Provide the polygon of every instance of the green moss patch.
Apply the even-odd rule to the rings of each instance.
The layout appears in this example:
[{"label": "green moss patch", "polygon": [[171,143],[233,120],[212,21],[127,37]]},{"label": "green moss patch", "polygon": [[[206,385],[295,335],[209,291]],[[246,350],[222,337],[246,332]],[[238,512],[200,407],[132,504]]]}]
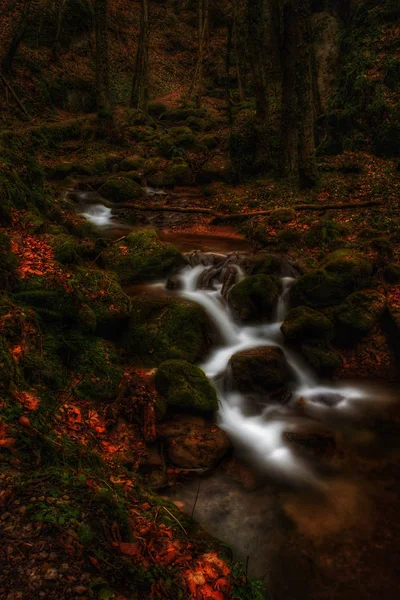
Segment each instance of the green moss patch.
[{"label": "green moss patch", "polygon": [[194,363],[203,357],[210,344],[210,325],[206,313],[199,305],[185,300],[178,300],[167,298],[158,298],[150,296],[143,296],[132,300],[133,306],[128,330],[124,337],[124,346],[133,358],[145,366],[158,366],[161,362],[171,359],[181,359]]},{"label": "green moss patch", "polygon": [[161,278],[165,277],[180,266],[184,264],[184,260],[182,256],[174,246],[160,241],[157,234],[154,230],[143,230],[129,235],[120,243],[112,245],[103,255],[107,268],[114,270],[117,274],[121,283],[130,283]]},{"label": "green moss patch", "polygon": [[287,342],[296,343],[301,343],[310,340],[321,340],[328,341],[332,339],[334,335],[334,330],[333,323],[323,314],[311,308],[301,306],[291,310],[286,317],[281,329]]},{"label": "green moss patch", "polygon": [[157,371],[155,378],[155,387],[160,394],[166,397],[169,406],[177,407],[183,409],[187,409],[203,411],[215,411],[218,407],[218,403],[216,393],[214,389],[203,372],[200,368],[185,361],[179,360],[170,360],[161,364]]},{"label": "green moss patch", "polygon": [[119,359],[114,346],[110,343],[96,338],[86,338],[81,352],[73,363],[75,374],[79,381],[78,385],[75,389],[75,393],[83,398],[101,401],[110,401],[116,398],[118,390],[123,374]]},{"label": "green moss patch", "polygon": [[384,296],[375,290],[363,290],[352,294],[335,310],[335,316],[337,323],[340,337],[346,340],[360,337],[368,333],[383,314],[386,308],[386,300]]},{"label": "green moss patch", "polygon": [[130,178],[117,175],[109,178],[99,189],[99,194],[105,198],[114,202],[120,202],[137,198],[144,195],[144,191],[142,187]]}]

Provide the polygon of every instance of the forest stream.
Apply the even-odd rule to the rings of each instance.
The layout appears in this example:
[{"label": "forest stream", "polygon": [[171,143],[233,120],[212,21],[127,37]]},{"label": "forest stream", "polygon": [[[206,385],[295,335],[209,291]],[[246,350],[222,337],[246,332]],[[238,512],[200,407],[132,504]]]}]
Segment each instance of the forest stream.
[{"label": "forest stream", "polygon": [[[245,277],[241,264],[246,247],[234,231],[215,228],[209,235],[159,232],[161,240],[173,236],[175,245],[184,252],[187,264],[172,280],[130,287],[129,294],[147,293],[185,298],[202,306],[212,322],[218,341],[200,366],[216,389],[220,407],[216,417],[218,426],[227,433],[234,447],[234,458],[228,466],[224,463],[204,473],[194,474],[190,481],[169,489],[163,496],[191,515],[210,533],[231,547],[235,558],[245,563],[248,574],[264,581],[268,596],[282,600],[331,598],[352,599],[393,598],[393,580],[396,564],[395,497],[400,449],[398,442],[398,412],[394,390],[372,381],[333,381],[319,379],[298,354],[286,346],[280,327],[290,306],[290,291],[297,274],[290,264],[284,264],[281,276],[281,289],[272,321],[253,325],[241,325],[234,317],[226,301],[229,288]],[[284,388],[265,395],[260,389],[239,391],[237,384],[238,374],[233,375],[231,358],[239,352],[267,348],[283,352],[286,377]],[[120,235],[124,228],[112,215],[111,211],[98,203],[80,208],[87,219],[113,237]]]}]

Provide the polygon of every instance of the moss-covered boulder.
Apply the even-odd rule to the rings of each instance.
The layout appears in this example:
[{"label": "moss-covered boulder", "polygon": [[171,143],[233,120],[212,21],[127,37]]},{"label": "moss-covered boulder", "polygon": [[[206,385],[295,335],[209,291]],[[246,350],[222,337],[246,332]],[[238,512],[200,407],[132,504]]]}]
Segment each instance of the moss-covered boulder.
[{"label": "moss-covered boulder", "polygon": [[163,278],[184,264],[184,259],[177,249],[171,244],[160,241],[157,234],[154,230],[143,230],[128,235],[124,240],[117,244],[111,245],[103,254],[105,265],[110,269],[116,272],[121,283],[133,283],[141,281]]},{"label": "moss-covered boulder", "polygon": [[150,102],[148,106],[148,112],[150,116],[155,117],[159,117],[165,113],[166,113],[168,109],[166,105],[164,103],[158,102]]},{"label": "moss-covered boulder", "polygon": [[301,306],[289,311],[281,327],[286,342],[297,344],[303,343],[309,340],[319,340],[330,341],[334,335],[334,326],[330,319],[320,312],[308,307]]},{"label": "moss-covered boulder", "polygon": [[256,393],[263,394],[283,386],[287,373],[286,363],[283,352],[280,348],[273,346],[265,346],[241,351],[233,355],[229,364],[231,371],[233,384],[235,388],[244,393]]},{"label": "moss-covered boulder", "polygon": [[381,317],[386,309],[386,300],[384,296],[375,290],[363,290],[352,294],[335,310],[335,317],[340,337],[345,340],[358,338],[368,333]]},{"label": "moss-covered boulder", "polygon": [[189,165],[182,159],[176,159],[171,162],[161,171],[149,175],[147,181],[149,185],[158,187],[178,185],[189,184],[192,180],[193,176]]},{"label": "moss-covered boulder", "polygon": [[123,373],[117,353],[112,343],[96,338],[86,338],[84,347],[81,352],[77,355],[73,365],[75,369],[75,374],[79,382],[74,391],[79,396],[86,399],[102,401],[110,401],[116,398]]},{"label": "moss-covered boulder", "polygon": [[82,250],[75,237],[67,235],[58,235],[53,237],[49,240],[51,244],[54,248],[54,256],[57,261],[61,263],[67,265],[80,263],[81,259]]},{"label": "moss-covered boulder", "polygon": [[126,157],[119,165],[119,170],[122,171],[136,171],[140,169],[144,164],[146,160],[142,157],[138,155],[131,155],[133,156]]},{"label": "moss-covered boulder", "polygon": [[342,359],[339,353],[329,346],[328,344],[318,343],[314,345],[306,344],[301,347],[300,352],[306,361],[319,376],[325,377],[332,376],[336,370],[342,367]]},{"label": "moss-covered boulder", "polygon": [[99,189],[99,194],[105,198],[114,202],[118,202],[130,200],[143,196],[145,192],[141,186],[131,179],[123,176],[116,175],[109,178]]},{"label": "moss-covered boulder", "polygon": [[233,179],[233,171],[230,159],[222,155],[216,155],[208,160],[201,168],[197,177],[199,183],[206,184],[216,181],[222,181],[226,183],[231,183]]},{"label": "moss-covered boulder", "polygon": [[323,262],[323,269],[330,275],[338,276],[344,284],[354,289],[358,289],[365,284],[372,273],[372,266],[368,259],[354,250],[346,249],[339,249],[327,256]]},{"label": "moss-covered boulder", "polygon": [[279,280],[275,277],[261,274],[248,277],[233,287],[230,291],[228,297],[228,302],[235,315],[243,321],[248,322],[256,322],[262,320],[270,320],[275,309],[279,293]]},{"label": "moss-covered boulder", "polygon": [[199,411],[215,411],[218,407],[218,402],[215,390],[208,380],[203,371],[197,366],[182,360],[171,360],[162,363],[158,369],[155,378],[155,386],[157,391],[166,398],[169,407]]},{"label": "moss-covered boulder", "polygon": [[58,180],[62,180],[70,176],[77,175],[83,176],[85,175],[89,175],[92,173],[91,168],[85,165],[74,163],[64,162],[66,163],[60,163],[56,165],[50,170],[49,175],[50,179]]},{"label": "moss-covered boulder", "polygon": [[349,294],[368,285],[372,270],[372,265],[366,258],[353,250],[341,249],[332,253],[323,261],[321,268],[311,271],[296,281],[292,289],[291,299],[294,306],[304,305],[314,308],[320,308],[339,305]]},{"label": "moss-covered boulder", "polygon": [[194,363],[202,358],[210,346],[212,330],[207,316],[203,308],[196,304],[186,300],[169,298],[160,298],[144,295],[132,300],[133,304],[129,326],[123,338],[123,345],[132,357],[145,366],[156,366],[167,360],[174,359],[180,359]]},{"label": "moss-covered boulder", "polygon": [[348,233],[348,229],[340,223],[327,219],[322,219],[312,225],[303,238],[306,245],[311,247],[326,246],[331,247],[335,244],[337,246],[340,239]]},{"label": "moss-covered boulder", "polygon": [[123,291],[114,273],[92,268],[78,267],[74,270],[73,277],[69,282],[73,286],[74,294],[80,299],[80,306],[77,314],[80,327],[84,330],[89,331],[97,329],[98,333],[108,337],[108,333],[117,332],[118,328],[117,323],[121,323],[125,320],[129,318],[131,306],[130,299]]},{"label": "moss-covered boulder", "polygon": [[158,157],[153,157],[148,159],[147,159],[143,165],[142,170],[145,176],[147,177],[152,174],[160,172],[164,170],[169,163],[164,158]]},{"label": "moss-covered boulder", "polygon": [[283,266],[283,262],[280,256],[275,254],[259,253],[249,258],[247,262],[247,269],[250,275],[256,275],[260,274],[267,275],[277,275],[281,274]]},{"label": "moss-covered boulder", "polygon": [[199,143],[209,150],[213,150],[213,149],[217,148],[219,142],[217,137],[211,134],[207,134],[207,135],[202,136]]},{"label": "moss-covered boulder", "polygon": [[296,216],[296,213],[294,209],[286,208],[279,208],[274,210],[273,210],[268,219],[269,223],[274,226],[288,223],[294,220]]},{"label": "moss-covered boulder", "polygon": [[190,149],[194,147],[196,143],[196,138],[189,126],[181,126],[169,129],[167,133],[160,137],[158,145],[160,152],[165,158],[171,158],[177,155],[177,151],[181,150]]},{"label": "moss-covered boulder", "polygon": [[196,131],[210,131],[214,126],[215,125],[212,119],[202,118],[194,116],[190,116],[186,121],[187,126]]}]

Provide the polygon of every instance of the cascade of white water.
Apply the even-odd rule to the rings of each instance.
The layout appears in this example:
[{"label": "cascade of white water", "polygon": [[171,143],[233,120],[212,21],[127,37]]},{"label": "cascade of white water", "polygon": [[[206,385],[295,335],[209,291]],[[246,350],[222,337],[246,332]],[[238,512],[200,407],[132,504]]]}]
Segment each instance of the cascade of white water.
[{"label": "cascade of white water", "polygon": [[197,285],[202,274],[209,266],[198,265],[193,268],[188,267],[181,273],[182,289],[178,294],[203,306],[217,329],[223,345],[213,351],[201,367],[216,387],[220,403],[218,417],[220,427],[226,431],[237,446],[249,453],[255,462],[274,473],[296,479],[316,483],[313,473],[297,456],[285,441],[283,433],[290,420],[290,408],[271,404],[258,414],[247,415],[246,410],[246,397],[237,392],[227,389],[225,376],[231,356],[242,350],[271,345],[281,347],[294,378],[291,383],[294,399],[302,398],[318,407],[318,401],[322,400],[320,407],[325,411],[330,403],[332,407],[348,407],[351,402],[360,398],[365,394],[359,389],[346,386],[322,386],[300,358],[292,351],[287,349],[284,345],[280,327],[287,311],[290,292],[294,279],[289,277],[282,278],[282,291],[277,304],[276,321],[272,323],[250,326],[240,326],[234,319],[225,300],[221,294],[222,284],[215,282],[213,289],[198,289]]}]

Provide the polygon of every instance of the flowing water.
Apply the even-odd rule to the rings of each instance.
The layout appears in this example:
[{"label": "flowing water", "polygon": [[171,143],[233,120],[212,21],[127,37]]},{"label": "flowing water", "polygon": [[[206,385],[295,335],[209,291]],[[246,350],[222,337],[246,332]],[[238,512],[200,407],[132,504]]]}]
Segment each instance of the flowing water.
[{"label": "flowing water", "polygon": [[[274,321],[246,327],[236,321],[226,301],[226,279],[230,256],[212,254],[209,261],[202,252],[188,255],[188,265],[179,275],[181,287],[167,293],[191,300],[203,306],[218,333],[220,345],[212,350],[201,366],[215,387],[219,398],[218,424],[232,440],[239,463],[233,458],[233,469],[223,465],[206,475],[170,490],[167,498],[178,503],[186,513],[192,514],[205,529],[231,547],[235,558],[248,563],[249,574],[265,581],[267,599],[274,600],[373,600],[396,600],[400,590],[399,557],[400,520],[397,507],[400,488],[400,423],[398,406],[393,400],[393,392],[371,382],[363,383],[320,381],[297,354],[285,347],[280,327],[289,306],[293,278],[283,276]],[[229,364],[231,358],[237,351],[271,345],[283,349],[290,373],[286,386],[291,392],[290,401],[283,403],[239,393],[232,387]],[[298,451],[285,434],[289,431],[303,431],[333,435],[337,445],[333,459],[326,461]],[[223,253],[236,250],[237,239],[222,236],[222,242],[214,232],[204,239],[189,234],[184,237],[181,250],[199,249]],[[109,210],[97,205],[84,208],[82,214],[95,225],[104,229],[118,227]],[[245,275],[233,260],[234,281]],[[165,283],[151,285],[153,293],[165,293]]]}]

